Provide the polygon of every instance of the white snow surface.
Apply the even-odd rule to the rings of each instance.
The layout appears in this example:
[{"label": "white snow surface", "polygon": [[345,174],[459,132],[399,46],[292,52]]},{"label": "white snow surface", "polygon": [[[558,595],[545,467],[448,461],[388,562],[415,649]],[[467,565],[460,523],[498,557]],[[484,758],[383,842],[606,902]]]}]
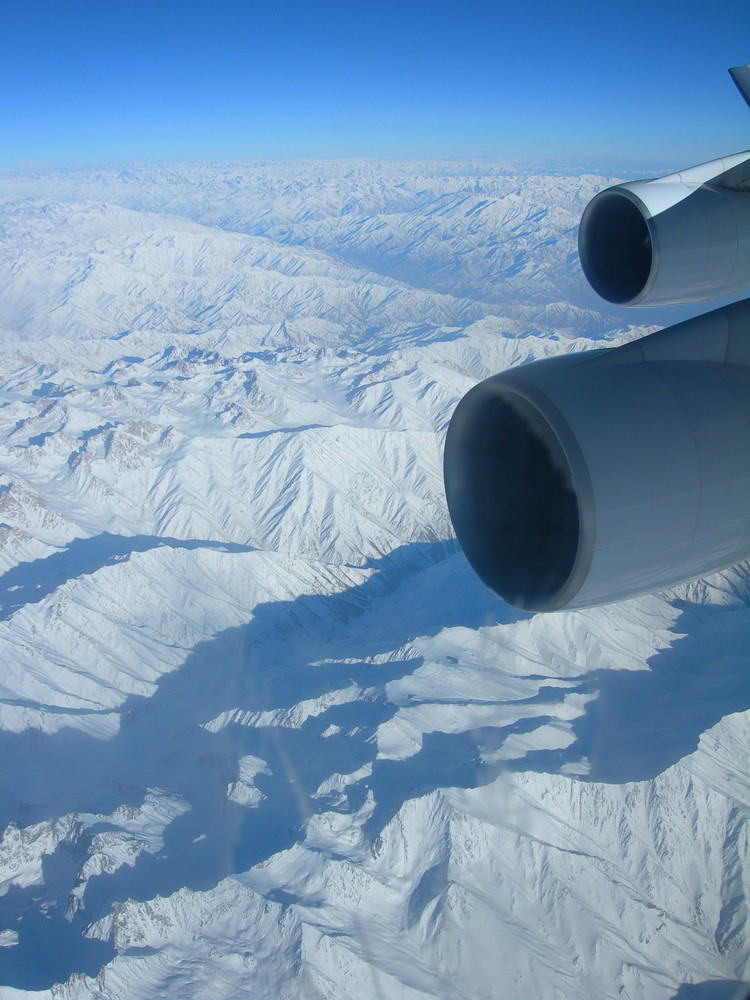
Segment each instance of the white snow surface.
[{"label": "white snow surface", "polygon": [[750,576],[745,565],[670,592],[592,610],[531,617],[503,606],[473,576],[453,538],[442,491],[441,444],[454,404],[476,381],[513,364],[642,335],[596,305],[579,272],[575,231],[585,201],[611,177],[524,174],[501,163],[298,162],[203,164],[0,175],[0,832],[0,998],[300,1000],[723,1000],[746,995],[750,972],[748,828],[750,801]]}]

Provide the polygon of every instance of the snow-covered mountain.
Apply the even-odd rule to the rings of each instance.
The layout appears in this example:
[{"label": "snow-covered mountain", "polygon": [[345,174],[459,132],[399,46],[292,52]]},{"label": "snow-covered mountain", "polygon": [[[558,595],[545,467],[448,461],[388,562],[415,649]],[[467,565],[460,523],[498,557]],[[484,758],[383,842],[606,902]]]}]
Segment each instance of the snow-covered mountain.
[{"label": "snow-covered mountain", "polygon": [[554,1000],[728,1000],[750,979],[748,812],[750,804],[750,573],[742,566],[672,592],[588,611],[530,617],[504,607],[476,580],[454,542],[441,487],[442,438],[454,404],[477,380],[511,365],[645,332],[598,308],[578,271],[574,233],[585,201],[610,178],[521,174],[502,164],[333,161],[155,167],[0,176],[0,539],[0,997],[345,1000]]}]

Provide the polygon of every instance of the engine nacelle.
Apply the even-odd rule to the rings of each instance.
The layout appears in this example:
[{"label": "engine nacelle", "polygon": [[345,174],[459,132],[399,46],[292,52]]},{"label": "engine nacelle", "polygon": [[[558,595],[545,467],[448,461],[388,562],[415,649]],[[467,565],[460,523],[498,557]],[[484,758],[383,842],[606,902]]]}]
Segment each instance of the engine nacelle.
[{"label": "engine nacelle", "polygon": [[496,375],[473,388],[456,407],[447,435],[444,460],[445,489],[450,513],[459,542],[479,578],[507,603],[530,612],[598,605],[671,586],[750,557],[750,302],[742,302],[704,315],[618,348],[555,357]]},{"label": "engine nacelle", "polygon": [[750,284],[750,152],[743,152],[656,179],[632,182],[612,187],[596,195],[585,209],[579,229],[579,255],[586,278],[597,293],[610,302],[623,305],[660,305],[703,300],[732,293]]}]

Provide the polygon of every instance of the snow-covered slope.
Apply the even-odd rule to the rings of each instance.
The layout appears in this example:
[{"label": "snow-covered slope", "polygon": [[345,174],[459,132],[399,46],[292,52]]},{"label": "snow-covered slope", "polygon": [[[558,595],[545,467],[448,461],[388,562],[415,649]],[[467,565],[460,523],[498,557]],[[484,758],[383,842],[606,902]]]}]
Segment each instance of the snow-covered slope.
[{"label": "snow-covered slope", "polygon": [[455,401],[480,378],[526,360],[638,335],[595,309],[576,268],[575,228],[581,207],[605,178],[519,175],[500,165],[356,162],[169,167],[0,178],[0,403],[3,415],[0,446],[0,996],[87,998],[220,997],[385,1000],[510,998],[728,998],[750,974],[747,922],[750,711],[750,578],[744,566],[676,591],[591,611],[531,617],[505,608],[477,582],[454,543],[441,489],[441,441]]}]

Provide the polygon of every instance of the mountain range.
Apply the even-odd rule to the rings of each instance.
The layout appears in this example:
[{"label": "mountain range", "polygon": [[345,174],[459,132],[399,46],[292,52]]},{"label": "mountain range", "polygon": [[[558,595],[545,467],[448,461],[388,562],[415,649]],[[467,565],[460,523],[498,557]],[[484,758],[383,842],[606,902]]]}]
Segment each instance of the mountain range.
[{"label": "mountain range", "polygon": [[616,179],[587,173],[533,173],[508,163],[331,160],[4,172],[0,177],[0,773],[0,997],[57,1000],[246,997],[253,1000],[725,1000],[747,996],[750,771],[750,574],[745,564],[664,593],[590,610],[533,616],[507,608],[474,577],[454,539],[442,489],[442,444],[454,404],[478,380],[528,360],[629,341],[656,327],[656,314],[607,309],[585,287],[574,246],[578,219],[590,196]]}]

